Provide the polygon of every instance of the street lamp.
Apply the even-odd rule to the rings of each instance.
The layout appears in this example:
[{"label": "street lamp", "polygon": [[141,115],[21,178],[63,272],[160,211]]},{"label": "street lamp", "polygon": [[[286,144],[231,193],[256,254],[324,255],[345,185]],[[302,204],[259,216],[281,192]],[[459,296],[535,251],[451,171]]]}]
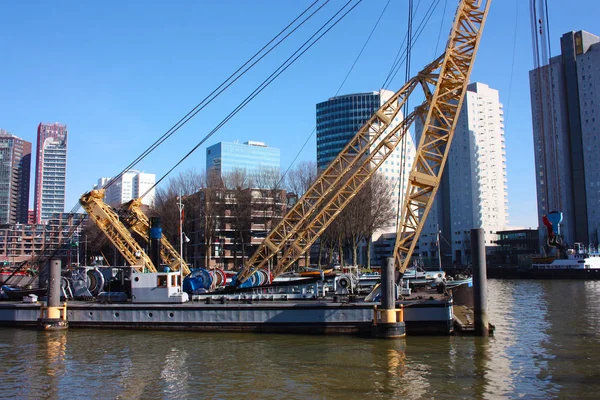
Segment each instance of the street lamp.
[{"label": "street lamp", "polygon": [[[183,235],[184,237],[183,229],[184,207],[182,200],[182,194],[178,198],[179,220],[180,218],[179,225],[180,247],[180,280],[182,286],[184,280],[183,271]],[[181,285],[179,290],[183,290]]]}]

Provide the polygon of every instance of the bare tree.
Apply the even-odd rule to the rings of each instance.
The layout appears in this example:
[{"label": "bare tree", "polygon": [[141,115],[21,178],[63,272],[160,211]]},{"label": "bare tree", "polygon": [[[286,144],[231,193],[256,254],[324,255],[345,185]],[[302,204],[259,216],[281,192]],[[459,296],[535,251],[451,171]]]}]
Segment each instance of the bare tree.
[{"label": "bare tree", "polygon": [[221,175],[225,189],[229,190],[233,190],[238,189],[238,190],[250,188],[252,186],[252,182],[245,169],[241,168],[235,168],[230,172],[222,173]]},{"label": "bare tree", "polygon": [[368,193],[368,185],[365,185],[361,191],[353,198],[340,214],[338,218],[340,221],[343,228],[342,236],[346,239],[350,247],[352,256],[352,265],[358,265],[358,248],[361,241],[364,237],[365,228],[364,230],[366,214],[370,213],[369,206],[370,197]]},{"label": "bare tree", "polygon": [[315,181],[317,177],[317,167],[315,162],[311,161],[305,161],[300,163],[294,168],[289,171],[286,178],[286,184],[287,190],[293,192],[299,197],[301,197]]},{"label": "bare tree", "polygon": [[286,193],[282,188],[282,179],[278,168],[261,168],[255,176],[254,182],[256,190],[253,191],[253,207],[256,215],[261,215],[261,219],[256,222],[264,227],[264,234],[272,230],[281,220],[285,213],[285,199]]},{"label": "bare tree", "polygon": [[[206,173],[206,187],[200,191],[200,205],[198,222],[198,226],[195,227],[197,231],[201,233],[201,239],[203,243],[204,255],[204,260],[203,264],[205,268],[209,268],[213,253],[213,245],[217,237],[217,230],[220,217],[224,215],[224,191],[222,187],[222,182],[218,173],[214,170],[211,170]],[[224,243],[221,243],[221,251],[224,251]]]},{"label": "bare tree", "polygon": [[[222,175],[223,181],[227,190],[225,190],[225,206],[228,210],[228,219],[225,223],[234,231],[233,243],[234,247],[234,263],[236,268],[245,261],[246,251],[246,244],[251,242],[250,236],[252,220],[252,191],[250,187],[251,180],[248,177],[245,169],[236,169],[231,172]],[[238,260],[238,255],[241,255],[241,264]],[[241,246],[241,252],[239,251]]]},{"label": "bare tree", "polygon": [[156,216],[160,217],[164,236],[173,244],[179,243],[179,216],[178,197],[182,195],[182,202],[184,205],[185,215],[183,229],[184,232],[195,232],[195,222],[202,214],[203,201],[198,193],[203,188],[207,187],[207,178],[205,172],[199,173],[193,170],[189,170],[181,173],[168,181],[166,188],[158,187],[155,194],[154,209],[149,212],[149,216]]},{"label": "bare tree", "polygon": [[[294,203],[307,191],[317,178],[318,174],[316,163],[313,161],[305,161],[298,164],[286,174],[286,187],[289,193],[290,191],[294,199]],[[319,253],[317,262],[319,269],[321,265],[321,252],[323,248],[321,241],[319,238]],[[310,263],[310,250],[305,253],[305,264],[307,267]]]},{"label": "bare tree", "polygon": [[263,189],[276,190],[281,189],[282,185],[280,172],[278,168],[260,167],[258,171],[252,176],[251,183],[253,188],[259,188]]},{"label": "bare tree", "polygon": [[369,212],[365,212],[363,218],[363,235],[366,240],[367,269],[371,267],[371,254],[372,236],[377,230],[386,228],[392,226],[397,215],[395,211],[395,205],[393,201],[393,192],[396,188],[388,183],[381,174],[376,173],[370,180],[366,187],[365,193],[369,198],[368,202],[369,206]]}]

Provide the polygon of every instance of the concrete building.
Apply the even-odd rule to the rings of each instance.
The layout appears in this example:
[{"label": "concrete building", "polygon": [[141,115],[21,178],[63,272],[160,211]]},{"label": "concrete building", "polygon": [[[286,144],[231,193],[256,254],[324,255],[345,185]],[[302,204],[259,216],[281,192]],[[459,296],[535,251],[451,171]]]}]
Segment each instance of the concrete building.
[{"label": "concrete building", "polygon": [[27,223],[28,217],[29,195],[32,144],[18,137],[13,135],[0,128],[0,224],[4,224]]},{"label": "concrete building", "polygon": [[0,263],[13,265],[30,259],[34,256],[43,259],[50,257],[60,257],[65,266],[84,261],[85,257],[85,249],[81,245],[81,233],[88,219],[87,214],[77,213],[58,213],[50,217],[45,224],[0,224]]},{"label": "concrete building", "polygon": [[68,135],[67,126],[57,123],[40,123],[38,127],[37,134],[36,162],[34,204],[35,223],[39,224],[48,220],[55,214],[64,212],[65,205],[66,183],[67,151],[67,143]]},{"label": "concrete building", "polygon": [[543,216],[553,211],[563,212],[561,231],[565,243],[598,244],[600,227],[600,154],[598,145],[600,130],[600,38],[585,31],[565,33],[561,39],[561,54],[551,58],[549,64],[530,71],[530,90],[531,96],[539,227],[542,244],[546,241],[547,231],[542,222]]},{"label": "concrete building", "polygon": [[[142,205],[152,206],[154,202],[155,190],[153,187],[156,181],[155,174],[140,172],[141,171],[130,170],[124,174],[106,189],[104,202],[112,206],[118,206],[133,199],[142,196]],[[112,178],[100,178],[94,188],[104,188]]]},{"label": "concrete building", "polygon": [[[368,120],[395,92],[383,89],[379,91],[350,94],[331,98],[316,105],[317,163],[319,170],[325,169],[337,156]],[[402,171],[410,171],[415,155],[415,147],[412,135],[408,131],[404,140],[393,152],[379,169],[377,173],[383,175],[390,186],[393,195],[392,200],[396,212],[399,196],[401,205],[406,189],[408,173],[402,174]],[[396,221],[394,220],[392,225],[375,233],[372,239],[376,240],[382,233],[396,233]],[[393,122],[392,127],[400,123],[401,117],[397,116]]]},{"label": "concrete building", "polygon": [[[498,238],[497,232],[506,230],[508,225],[508,210],[506,168],[506,158],[502,104],[500,103],[498,91],[482,83],[472,83],[468,86],[439,188],[419,240],[419,255],[425,259],[438,261],[438,232],[442,232],[439,243],[444,264],[450,262],[461,264],[470,263],[470,229],[481,228],[485,231],[485,246],[495,246]],[[419,138],[422,133],[422,126],[417,118],[416,130]]]},{"label": "concrete building", "polygon": [[[256,250],[270,231],[281,221],[286,211],[286,190],[250,189],[231,190],[220,188],[209,188],[201,190],[193,196],[198,196],[200,215],[194,216],[194,229],[192,233],[192,239],[184,250],[185,257],[194,267],[236,269],[240,267]],[[304,266],[304,259],[300,259],[298,264]]]},{"label": "concrete building", "polygon": [[242,144],[236,143],[220,142],[207,148],[206,153],[206,172],[221,179],[227,188],[233,185],[229,182],[238,171],[244,176],[250,186],[257,188],[271,188],[279,182],[280,178],[280,151],[278,148],[268,147],[265,143],[256,141],[248,141]]}]

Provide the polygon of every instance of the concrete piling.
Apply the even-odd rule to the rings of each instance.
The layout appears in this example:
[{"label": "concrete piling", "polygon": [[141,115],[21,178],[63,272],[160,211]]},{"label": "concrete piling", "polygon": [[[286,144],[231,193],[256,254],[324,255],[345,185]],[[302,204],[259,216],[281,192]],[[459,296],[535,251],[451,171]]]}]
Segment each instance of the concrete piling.
[{"label": "concrete piling", "polygon": [[473,283],[474,317],[474,332],[476,336],[489,336],[489,323],[487,313],[487,281],[484,231],[480,228],[471,230],[471,245],[472,261]]}]

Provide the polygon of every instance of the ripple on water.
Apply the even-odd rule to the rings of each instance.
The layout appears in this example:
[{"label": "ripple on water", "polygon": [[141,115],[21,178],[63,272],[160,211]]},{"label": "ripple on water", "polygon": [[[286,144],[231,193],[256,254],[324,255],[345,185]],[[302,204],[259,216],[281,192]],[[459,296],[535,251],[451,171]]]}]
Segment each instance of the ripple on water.
[{"label": "ripple on water", "polygon": [[337,399],[360,398],[385,399],[395,397],[412,399],[495,398],[594,398],[600,391],[600,358],[598,342],[600,282],[560,282],[488,280],[488,315],[496,330],[494,338],[450,337],[410,337],[400,341],[384,341],[344,337],[273,335],[73,330],[57,335],[45,335],[41,332],[0,328],[1,385],[0,398],[120,398],[125,399],[160,398],[294,398]]}]

